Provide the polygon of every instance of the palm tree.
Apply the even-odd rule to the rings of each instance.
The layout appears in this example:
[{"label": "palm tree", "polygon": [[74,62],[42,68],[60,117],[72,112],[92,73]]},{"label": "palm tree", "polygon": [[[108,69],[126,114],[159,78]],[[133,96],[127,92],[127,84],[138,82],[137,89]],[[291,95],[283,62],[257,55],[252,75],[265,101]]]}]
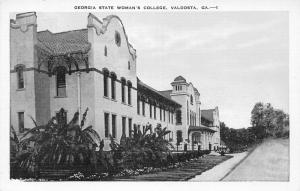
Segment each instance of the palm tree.
[{"label": "palm tree", "polygon": [[84,125],[88,109],[84,113],[80,125],[78,122],[79,112],[75,113],[71,121],[68,124],[65,119],[65,112],[63,107],[55,117],[54,117],[45,125],[38,126],[34,120],[35,126],[23,135],[20,145],[27,145],[29,148],[26,153],[24,153],[19,157],[20,167],[35,171],[35,166],[47,166],[54,168],[62,166],[87,165],[96,163],[95,146],[100,145],[103,147],[103,140],[101,141],[97,132],[90,126],[85,128]]}]

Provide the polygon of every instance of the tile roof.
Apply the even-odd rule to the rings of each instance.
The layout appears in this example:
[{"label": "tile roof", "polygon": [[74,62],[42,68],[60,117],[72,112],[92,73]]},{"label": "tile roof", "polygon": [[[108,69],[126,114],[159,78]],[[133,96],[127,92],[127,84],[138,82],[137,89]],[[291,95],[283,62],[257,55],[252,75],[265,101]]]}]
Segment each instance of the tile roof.
[{"label": "tile roof", "polygon": [[170,94],[172,93],[172,90],[166,90],[164,91],[159,91],[159,93],[160,93],[166,97],[168,97],[170,100],[171,98]]},{"label": "tile roof", "polygon": [[180,104],[175,101],[171,99],[171,97],[166,96],[160,92],[156,90],[148,85],[144,83],[138,78],[137,77],[137,81],[138,87],[143,87],[149,90],[158,96],[160,96],[160,97],[165,99],[172,103],[173,103],[179,107],[181,107],[181,104]]},{"label": "tile roof", "polygon": [[86,29],[81,29],[79,30],[75,30],[58,33],[51,33],[49,30],[43,31],[38,32],[37,35],[38,42],[37,44],[38,46],[52,55],[56,56],[59,55],[63,55],[72,53],[76,53],[80,52],[84,53],[88,52],[91,46],[89,42],[88,41],[88,30]]},{"label": "tile roof", "polygon": [[174,80],[175,81],[182,81],[186,82],[186,79],[180,75],[181,76],[177,76]]},{"label": "tile roof", "polygon": [[210,109],[206,110],[201,110],[201,117],[202,117],[212,122],[213,122],[213,115],[214,109]]}]

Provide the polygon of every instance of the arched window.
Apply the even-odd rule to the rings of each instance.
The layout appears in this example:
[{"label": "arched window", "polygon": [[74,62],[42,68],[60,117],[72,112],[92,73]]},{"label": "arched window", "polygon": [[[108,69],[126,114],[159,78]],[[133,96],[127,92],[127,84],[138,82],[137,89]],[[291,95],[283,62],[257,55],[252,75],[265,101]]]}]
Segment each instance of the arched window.
[{"label": "arched window", "polygon": [[125,99],[125,91],[126,81],[123,77],[121,80],[121,90],[122,102],[125,103],[126,102]]},{"label": "arched window", "polygon": [[115,31],[115,42],[117,46],[120,46],[121,44],[121,37],[119,32],[117,31]]},{"label": "arched window", "polygon": [[114,101],[116,98],[116,89],[115,85],[116,79],[117,78],[116,74],[112,72],[111,75],[111,97]]},{"label": "arched window", "polygon": [[131,105],[131,92],[132,84],[129,80],[127,84],[128,84],[128,104]]},{"label": "arched window", "polygon": [[57,66],[56,73],[56,84],[57,96],[60,97],[66,97],[66,68],[61,66],[59,66],[58,68]]},{"label": "arched window", "polygon": [[103,86],[104,96],[107,97],[108,97],[108,81],[109,71],[107,69],[103,69]]},{"label": "arched window", "polygon": [[17,84],[18,82],[17,87],[19,89],[23,89],[24,87],[24,67],[22,66],[20,66],[16,68],[17,74]]}]

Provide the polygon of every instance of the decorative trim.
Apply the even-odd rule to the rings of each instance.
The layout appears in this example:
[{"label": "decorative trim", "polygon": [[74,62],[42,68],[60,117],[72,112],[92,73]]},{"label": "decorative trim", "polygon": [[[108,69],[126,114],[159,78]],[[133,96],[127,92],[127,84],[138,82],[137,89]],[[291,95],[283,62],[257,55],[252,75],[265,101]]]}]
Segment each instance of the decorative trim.
[{"label": "decorative trim", "polygon": [[[82,72],[87,72],[87,73],[91,71],[96,72],[103,75],[104,74],[103,71],[100,70],[96,68],[87,68],[87,69],[71,70],[70,71],[71,74],[79,71]],[[38,68],[31,67],[27,68],[24,66],[23,70],[24,72],[29,71],[35,71],[41,73],[43,73],[48,75],[51,74],[47,71],[38,69]],[[10,73],[16,73],[17,71],[15,68],[14,70],[10,70]],[[133,86],[131,86],[131,90],[132,89],[137,91],[137,88]],[[122,83],[121,80],[117,79],[114,81],[121,83]],[[108,77],[110,77],[109,75]]]}]

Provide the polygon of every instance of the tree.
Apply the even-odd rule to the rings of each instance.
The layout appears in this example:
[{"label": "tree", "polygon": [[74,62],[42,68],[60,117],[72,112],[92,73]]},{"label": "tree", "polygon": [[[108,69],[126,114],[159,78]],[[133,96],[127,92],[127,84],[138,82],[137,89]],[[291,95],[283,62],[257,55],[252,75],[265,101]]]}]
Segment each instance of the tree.
[{"label": "tree", "polygon": [[270,137],[281,136],[286,129],[288,129],[289,123],[289,118],[288,114],[284,113],[282,110],[274,109],[270,103],[265,104],[261,102],[257,102],[259,103],[256,103],[251,113],[251,119],[252,127],[253,125],[252,131],[256,136],[258,139],[262,139],[268,137]]}]

